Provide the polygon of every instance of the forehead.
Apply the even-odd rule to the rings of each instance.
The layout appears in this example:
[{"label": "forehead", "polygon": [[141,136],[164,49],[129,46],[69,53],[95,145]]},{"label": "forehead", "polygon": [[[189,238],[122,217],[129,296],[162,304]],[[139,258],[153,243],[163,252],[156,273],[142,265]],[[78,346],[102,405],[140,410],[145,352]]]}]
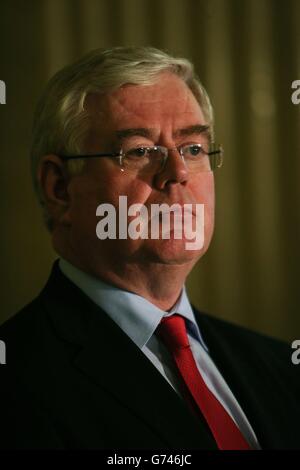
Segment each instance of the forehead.
[{"label": "forehead", "polygon": [[199,104],[191,91],[182,79],[170,73],[164,73],[159,76],[158,81],[151,85],[126,85],[106,95],[89,95],[87,102],[87,107],[92,118],[93,126],[99,129],[100,123],[102,129],[110,130],[113,129],[117,130],[125,126],[136,127],[147,127],[163,129],[172,127],[173,129],[196,124],[204,124],[205,122],[203,114]]}]

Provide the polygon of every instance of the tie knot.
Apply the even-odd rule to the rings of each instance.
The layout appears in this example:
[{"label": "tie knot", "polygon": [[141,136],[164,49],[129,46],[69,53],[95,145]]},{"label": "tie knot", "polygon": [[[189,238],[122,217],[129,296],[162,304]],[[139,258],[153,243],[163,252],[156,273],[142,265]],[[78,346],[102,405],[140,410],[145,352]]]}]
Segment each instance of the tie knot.
[{"label": "tie knot", "polygon": [[185,321],[183,317],[177,314],[167,317],[163,318],[157,328],[157,333],[161,338],[169,349],[173,352],[177,350],[189,347],[189,343],[186,330]]}]

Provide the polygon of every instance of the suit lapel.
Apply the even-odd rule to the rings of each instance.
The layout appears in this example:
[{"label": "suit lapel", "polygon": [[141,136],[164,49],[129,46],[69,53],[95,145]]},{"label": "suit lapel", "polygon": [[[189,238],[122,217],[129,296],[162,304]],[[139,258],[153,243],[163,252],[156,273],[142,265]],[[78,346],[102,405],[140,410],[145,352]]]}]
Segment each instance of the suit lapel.
[{"label": "suit lapel", "polygon": [[206,425],[203,421],[194,417],[180,398],[148,359],[118,326],[111,320],[109,316],[89,299],[61,273],[56,264],[54,268],[48,284],[42,294],[50,317],[59,335],[68,341],[74,342],[80,345],[79,352],[72,365],[82,371],[91,378],[91,382],[104,389],[122,403],[149,426],[161,439],[164,446],[181,448],[216,449],[215,441],[207,430]]},{"label": "suit lapel", "polygon": [[[182,401],[152,364],[132,341],[115,325],[108,325],[109,322],[103,322],[97,318],[93,324],[89,335],[89,339],[75,361],[75,365],[96,381],[98,385],[110,392],[117,400],[122,402],[149,425],[169,446],[207,448],[210,444],[210,439],[202,423],[193,418]],[[107,318],[104,312],[97,312],[99,317],[99,313]],[[102,334],[98,333],[102,328]]]},{"label": "suit lapel", "polygon": [[[281,404],[286,403],[289,407],[288,389],[284,383],[280,383],[279,377],[280,371],[273,368],[275,356],[266,357],[270,352],[269,348],[264,349],[266,341],[259,343],[259,335],[253,334],[249,331],[243,334],[243,329],[209,316],[201,314],[195,310],[195,316],[202,334],[207,345],[211,356],[247,417],[257,437],[260,446],[264,449],[276,449],[284,447],[291,448],[295,439],[294,434],[289,418],[291,416]],[[285,367],[288,367],[289,358],[287,355]]]}]

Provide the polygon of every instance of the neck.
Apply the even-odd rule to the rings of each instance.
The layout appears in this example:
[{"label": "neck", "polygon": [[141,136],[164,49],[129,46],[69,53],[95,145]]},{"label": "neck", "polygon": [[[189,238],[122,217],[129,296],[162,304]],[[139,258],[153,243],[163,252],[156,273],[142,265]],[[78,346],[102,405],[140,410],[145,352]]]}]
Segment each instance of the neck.
[{"label": "neck", "polygon": [[171,309],[177,301],[181,293],[186,278],[191,268],[185,265],[167,265],[159,263],[144,263],[143,265],[134,263],[113,266],[109,265],[105,268],[105,263],[101,263],[101,266],[86,265],[85,263],[81,263],[80,260],[69,257],[64,253],[60,253],[67,261],[79,269],[96,278],[124,290],[138,294],[162,310],[167,311]]},{"label": "neck", "polygon": [[150,302],[162,310],[167,311],[171,309],[177,301],[181,293],[186,277],[187,273],[182,271],[181,266],[175,265],[167,265],[155,263],[150,263],[142,266],[135,264],[128,265],[120,271],[119,269],[112,271],[103,271],[97,276],[107,282],[125,290],[136,293]]},{"label": "neck", "polygon": [[196,262],[196,258],[183,259],[180,255],[176,261],[172,257],[162,260],[159,256],[151,255],[144,250],[143,253],[129,254],[127,258],[124,255],[125,250],[101,250],[101,256],[96,254],[96,250],[88,249],[89,250],[79,252],[74,250],[70,243],[58,243],[58,239],[53,239],[53,245],[56,252],[69,262],[79,269],[92,276],[121,289],[138,294],[162,310],[167,311],[171,309],[177,301],[180,295],[187,276]]}]

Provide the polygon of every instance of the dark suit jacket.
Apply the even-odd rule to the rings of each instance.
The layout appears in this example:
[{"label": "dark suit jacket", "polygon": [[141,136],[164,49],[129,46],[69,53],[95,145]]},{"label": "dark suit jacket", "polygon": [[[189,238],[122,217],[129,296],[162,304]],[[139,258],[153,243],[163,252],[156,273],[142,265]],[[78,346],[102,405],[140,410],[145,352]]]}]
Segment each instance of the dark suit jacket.
[{"label": "dark suit jacket", "polygon": [[[203,419],[194,417],[184,403],[146,357],[112,320],[61,273],[56,262],[49,280],[40,295],[20,312],[0,327],[0,338],[6,342],[7,365],[0,365],[1,448],[54,448],[73,449],[77,448],[120,449],[124,448],[165,449],[216,449],[216,445]],[[262,447],[266,449],[300,448],[300,367],[291,363],[292,350],[289,345],[195,311],[196,318],[211,355],[247,416]]]}]

